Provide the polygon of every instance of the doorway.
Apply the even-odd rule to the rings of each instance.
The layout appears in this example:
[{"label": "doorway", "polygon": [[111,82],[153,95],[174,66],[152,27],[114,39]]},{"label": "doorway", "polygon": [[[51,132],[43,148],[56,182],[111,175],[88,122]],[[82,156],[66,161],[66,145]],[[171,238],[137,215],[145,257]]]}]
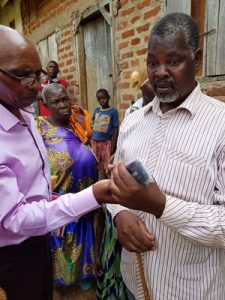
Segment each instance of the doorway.
[{"label": "doorway", "polygon": [[112,66],[111,33],[111,29],[109,25],[106,21],[103,16],[99,16],[93,20],[83,25],[84,56],[84,61],[86,77],[86,86],[87,104],[87,108],[91,114],[98,105],[96,98],[96,91],[100,88],[107,89],[113,100]]}]

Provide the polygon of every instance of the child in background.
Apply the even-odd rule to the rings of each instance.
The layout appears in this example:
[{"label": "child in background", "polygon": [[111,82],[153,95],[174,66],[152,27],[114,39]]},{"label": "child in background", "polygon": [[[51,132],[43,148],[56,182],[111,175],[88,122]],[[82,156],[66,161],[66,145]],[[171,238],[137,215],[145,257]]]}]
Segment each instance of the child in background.
[{"label": "child in background", "polygon": [[103,89],[99,89],[96,93],[96,97],[101,107],[96,108],[93,114],[92,119],[93,123],[92,146],[95,153],[98,161],[99,175],[100,179],[107,178],[108,172],[108,164],[111,156],[115,152],[118,133],[118,114],[117,110],[109,106],[110,97],[107,90]]}]

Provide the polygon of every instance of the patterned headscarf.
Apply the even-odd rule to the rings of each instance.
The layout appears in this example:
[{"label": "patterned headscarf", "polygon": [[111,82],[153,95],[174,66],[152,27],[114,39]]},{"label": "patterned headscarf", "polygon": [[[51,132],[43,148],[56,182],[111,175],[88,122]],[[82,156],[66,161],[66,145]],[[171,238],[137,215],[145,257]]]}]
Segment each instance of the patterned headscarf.
[{"label": "patterned headscarf", "polygon": [[83,109],[80,105],[74,104],[71,109],[72,110],[71,113],[70,122],[72,127],[74,131],[81,141],[82,143],[86,144],[91,136],[92,134],[91,124],[91,120],[90,115],[88,111]]}]

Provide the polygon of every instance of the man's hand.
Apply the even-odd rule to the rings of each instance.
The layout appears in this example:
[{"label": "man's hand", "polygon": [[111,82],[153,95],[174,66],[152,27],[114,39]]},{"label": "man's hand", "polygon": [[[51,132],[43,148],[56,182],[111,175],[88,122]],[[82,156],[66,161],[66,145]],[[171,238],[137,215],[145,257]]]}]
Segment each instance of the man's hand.
[{"label": "man's hand", "polygon": [[104,203],[115,203],[114,200],[111,199],[111,197],[109,189],[109,180],[107,179],[103,180],[101,180],[95,183],[92,187],[94,196],[95,196],[96,200],[100,205]]},{"label": "man's hand", "polygon": [[124,210],[119,213],[116,216],[114,221],[117,229],[117,232],[118,238],[123,247],[127,250],[131,252],[135,252],[140,253],[147,251],[154,250],[155,243],[155,239],[154,236],[150,235],[144,223],[137,217],[128,211]]},{"label": "man's hand", "polygon": [[164,194],[160,191],[158,186],[155,182],[144,185],[137,182],[130,174],[126,169],[122,162],[118,162],[113,166],[109,165],[109,168],[112,172],[112,179],[110,180],[109,189],[110,190],[112,203],[116,203],[136,210],[141,210],[152,214],[159,218],[162,214],[164,210],[166,198]]}]

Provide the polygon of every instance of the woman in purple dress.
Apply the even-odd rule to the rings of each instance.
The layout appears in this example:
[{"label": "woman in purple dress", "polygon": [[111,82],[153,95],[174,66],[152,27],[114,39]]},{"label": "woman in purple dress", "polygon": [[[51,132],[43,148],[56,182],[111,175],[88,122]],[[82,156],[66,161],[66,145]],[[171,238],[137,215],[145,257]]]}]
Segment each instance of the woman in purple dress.
[{"label": "woman in purple dress", "polygon": [[[45,87],[42,93],[45,104],[51,113],[50,117],[37,117],[37,123],[47,149],[49,158],[52,180],[52,189],[54,194],[75,193],[80,191],[91,185],[97,181],[97,165],[95,157],[91,150],[80,141],[75,131],[71,116],[71,102],[64,87],[56,83],[53,83]],[[77,283],[85,290],[89,289],[94,277],[95,279],[93,250],[94,240],[94,228],[93,223],[95,214],[91,212],[77,220],[51,233],[51,242],[53,263],[54,281],[57,284],[67,286]]]}]

